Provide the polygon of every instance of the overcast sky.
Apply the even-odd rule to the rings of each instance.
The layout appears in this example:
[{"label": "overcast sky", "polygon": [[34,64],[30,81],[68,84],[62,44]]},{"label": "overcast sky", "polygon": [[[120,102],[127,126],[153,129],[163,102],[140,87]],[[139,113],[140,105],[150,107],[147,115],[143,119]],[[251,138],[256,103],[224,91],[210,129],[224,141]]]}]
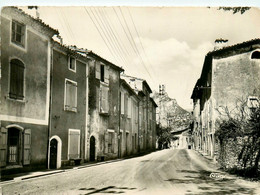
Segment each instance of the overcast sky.
[{"label": "overcast sky", "polygon": [[[104,58],[125,69],[126,74],[146,79],[153,90],[158,90],[159,84],[166,84],[166,91],[170,97],[175,98],[182,107],[190,110],[192,107],[192,102],[190,98],[193,88],[200,75],[205,55],[213,49],[215,39],[220,38],[228,39],[230,45],[260,37],[260,10],[257,8],[253,8],[241,15],[240,13],[235,14],[215,8],[199,7],[195,8],[188,7],[184,8],[168,7],[41,7],[38,9],[41,19],[54,28],[58,29],[62,37],[65,44],[74,45],[80,48],[86,48],[93,51]],[[31,10],[30,13],[34,14],[35,10]]]}]

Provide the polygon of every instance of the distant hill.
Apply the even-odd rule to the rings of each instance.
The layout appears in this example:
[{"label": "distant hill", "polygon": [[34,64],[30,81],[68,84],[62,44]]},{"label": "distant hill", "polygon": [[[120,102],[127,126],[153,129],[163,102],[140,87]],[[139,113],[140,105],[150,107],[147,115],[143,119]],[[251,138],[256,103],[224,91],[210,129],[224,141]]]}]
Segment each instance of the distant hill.
[{"label": "distant hill", "polygon": [[158,105],[157,112],[157,122],[160,122],[163,127],[170,127],[172,131],[176,131],[187,128],[189,125],[191,121],[191,113],[179,106],[176,100],[168,96],[167,92],[166,94],[160,96],[158,92],[154,91],[152,95],[152,96],[154,100],[157,104]]}]

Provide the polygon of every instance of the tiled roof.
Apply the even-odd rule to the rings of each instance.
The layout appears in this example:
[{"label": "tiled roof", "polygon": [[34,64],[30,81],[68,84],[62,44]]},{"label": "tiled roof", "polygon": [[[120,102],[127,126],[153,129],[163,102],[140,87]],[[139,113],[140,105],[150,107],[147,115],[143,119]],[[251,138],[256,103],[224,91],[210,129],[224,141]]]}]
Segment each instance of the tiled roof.
[{"label": "tiled roof", "polygon": [[212,51],[208,52],[207,56],[208,55],[210,55],[221,54],[223,52],[224,52],[237,49],[241,49],[241,48],[255,44],[260,44],[260,39],[258,38],[254,39],[253,39],[240,43],[228,46]]},{"label": "tiled roof", "polygon": [[37,22],[42,26],[46,28],[47,28],[52,31],[56,34],[59,34],[58,30],[53,28],[47,24],[42,21],[41,19],[37,18],[34,17],[26,13],[26,12],[19,8],[14,6],[10,6],[10,8],[12,8],[16,11],[25,16],[31,19],[32,19]]},{"label": "tiled roof", "polygon": [[95,53],[91,50],[86,49],[82,48],[78,48],[74,46],[70,46],[69,45],[70,49],[77,51],[77,52],[82,54],[83,55],[87,55],[99,58],[101,61],[105,61],[104,62],[109,64],[113,67],[117,69],[121,72],[125,70],[123,68],[118,66],[107,60]]}]

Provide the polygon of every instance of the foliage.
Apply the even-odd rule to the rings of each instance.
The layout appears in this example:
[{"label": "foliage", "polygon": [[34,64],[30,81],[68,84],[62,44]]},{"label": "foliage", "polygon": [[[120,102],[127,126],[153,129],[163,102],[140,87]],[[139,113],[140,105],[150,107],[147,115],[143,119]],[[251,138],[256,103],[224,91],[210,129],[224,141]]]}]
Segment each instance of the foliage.
[{"label": "foliage", "polygon": [[171,133],[171,130],[172,129],[163,127],[159,124],[156,125],[156,130],[158,145],[158,149],[163,149],[168,148],[171,142],[172,141],[176,140],[176,136],[175,138]]},{"label": "foliage", "polygon": [[241,15],[243,14],[251,8],[252,7],[220,7],[217,9],[227,11],[233,11],[233,14],[239,13],[240,11]]},{"label": "foliage", "polygon": [[257,173],[259,164],[260,154],[260,109],[259,107],[251,109],[247,108],[247,103],[244,101],[240,101],[240,104],[237,104],[236,108],[232,110],[232,112],[227,109],[227,107],[223,108],[224,112],[219,112],[222,116],[226,116],[218,121],[218,128],[216,132],[216,135],[220,142],[221,151],[222,155],[225,151],[225,146],[230,138],[235,141],[238,137],[242,138],[242,145],[241,150],[239,147],[238,157],[238,161],[243,164],[243,169],[247,172],[253,172]]}]

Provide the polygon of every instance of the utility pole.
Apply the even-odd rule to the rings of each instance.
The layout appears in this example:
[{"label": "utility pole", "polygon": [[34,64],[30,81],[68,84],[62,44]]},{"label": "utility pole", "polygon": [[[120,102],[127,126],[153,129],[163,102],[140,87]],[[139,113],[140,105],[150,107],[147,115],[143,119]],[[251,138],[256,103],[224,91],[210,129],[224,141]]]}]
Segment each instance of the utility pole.
[{"label": "utility pole", "polygon": [[162,104],[162,99],[165,94],[165,85],[163,84],[161,85],[160,83],[159,88],[159,128],[161,123],[161,118]]}]

